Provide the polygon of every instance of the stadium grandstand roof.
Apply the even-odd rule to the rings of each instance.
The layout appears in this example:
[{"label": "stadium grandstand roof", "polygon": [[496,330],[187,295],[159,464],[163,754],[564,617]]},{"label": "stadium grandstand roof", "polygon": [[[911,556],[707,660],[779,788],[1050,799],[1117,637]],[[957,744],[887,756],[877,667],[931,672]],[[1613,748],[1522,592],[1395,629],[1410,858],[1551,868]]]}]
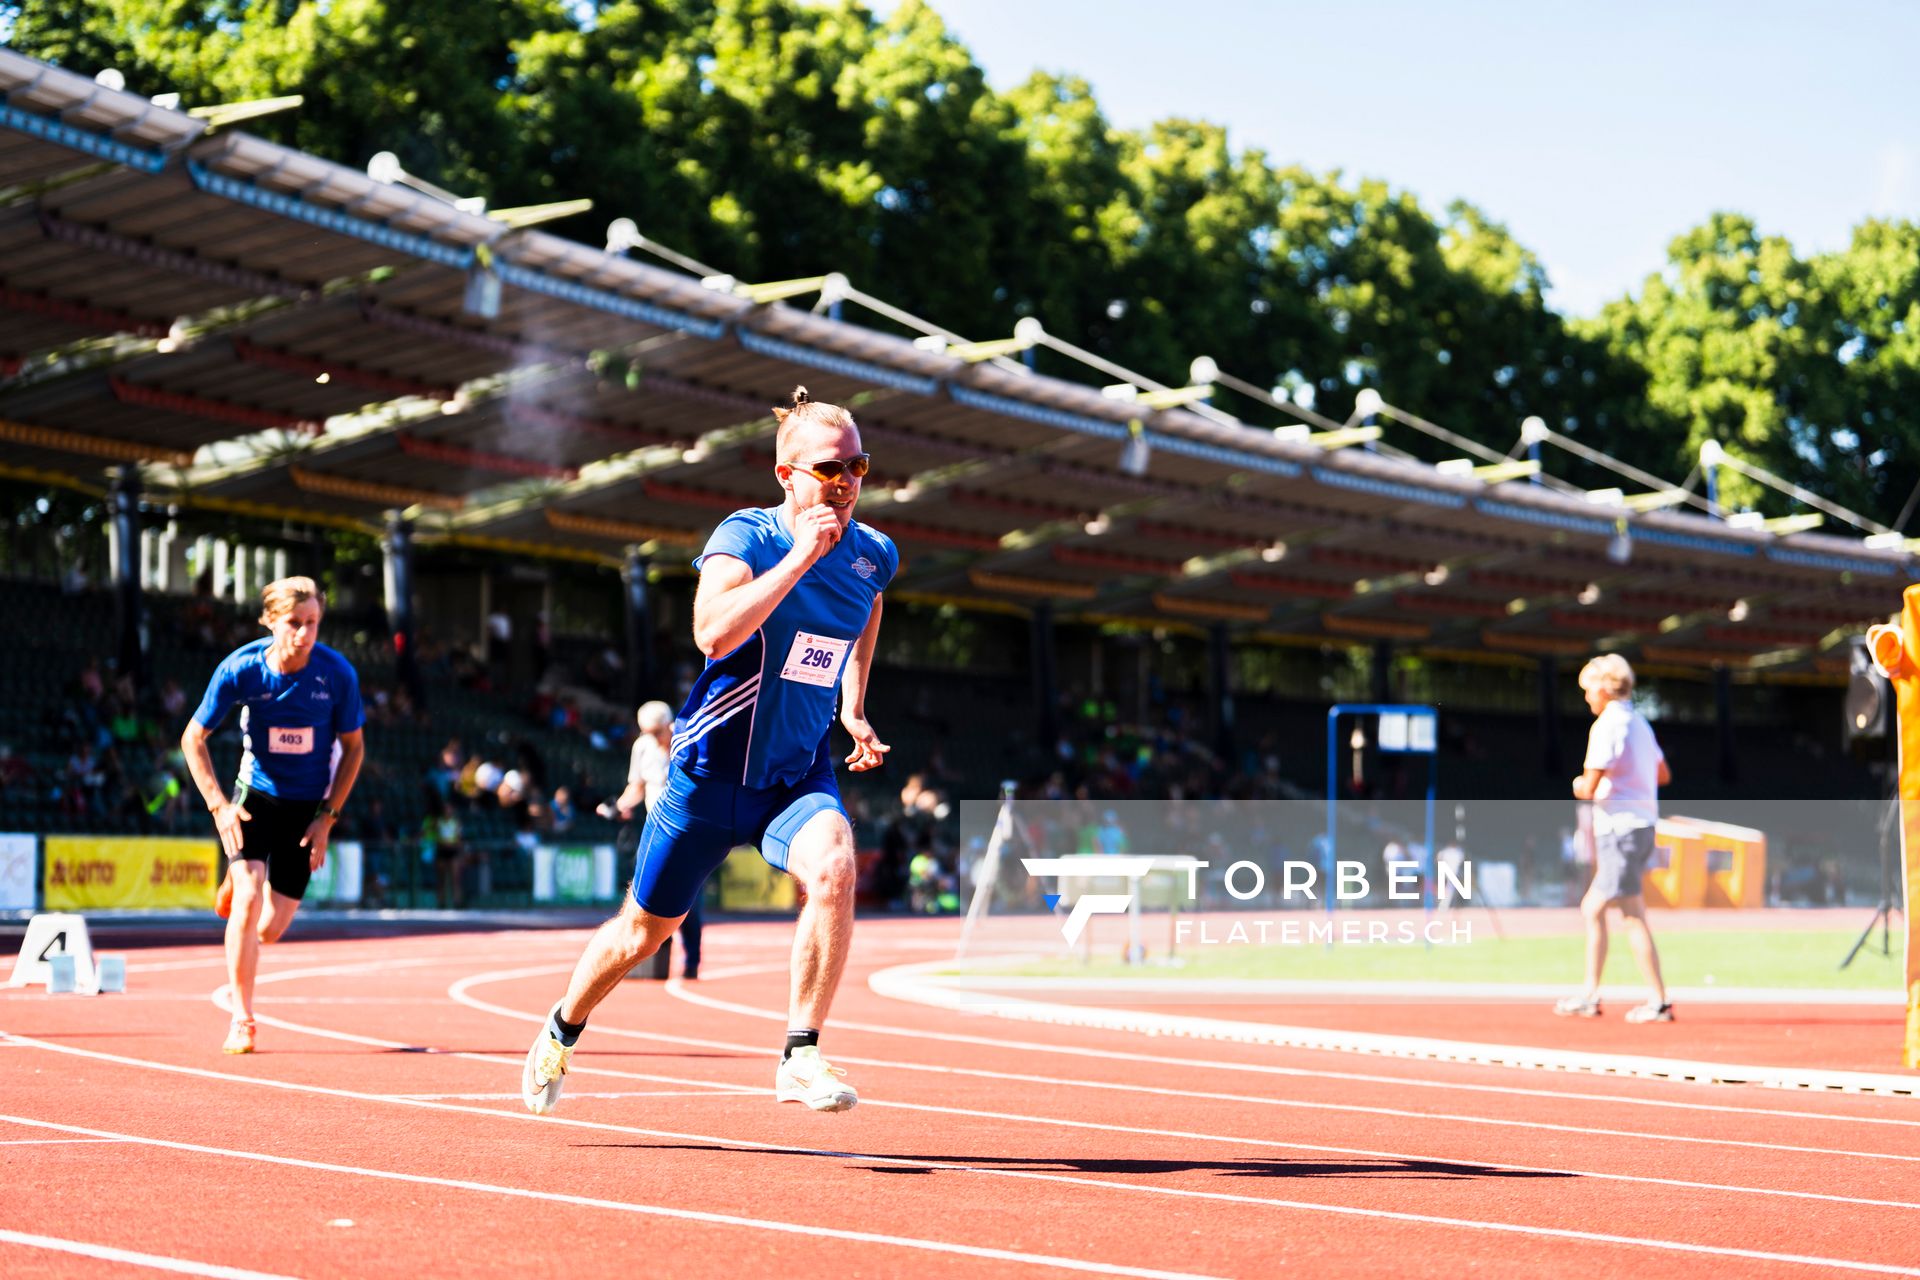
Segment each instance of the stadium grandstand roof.
[{"label": "stadium grandstand roof", "polygon": [[[1681,489],[1593,494],[1482,458],[1436,467],[1375,444],[1376,431],[1316,420],[1282,433],[1232,419],[1195,388],[1166,389],[1144,377],[1107,390],[1036,374],[1006,358],[1044,335],[1035,324],[1005,342],[913,341],[786,302],[834,278],[755,289],[644,264],[274,144],[0,48],[0,473],[96,485],[112,465],[139,464],[151,500],[371,528],[384,511],[405,510],[421,534],[541,553],[612,558],[635,545],[678,557],[730,509],[772,500],[770,407],[801,382],[818,398],[853,405],[875,462],[860,514],[902,545],[905,590],[967,603],[1055,604],[1061,616],[1130,617],[1280,635],[1392,640],[1572,657],[1606,644],[1682,665],[1830,666],[1843,631],[1890,612],[1916,567],[1909,543],[1738,523],[1680,507]],[[1415,415],[1380,404],[1381,419],[1431,428]]]}]

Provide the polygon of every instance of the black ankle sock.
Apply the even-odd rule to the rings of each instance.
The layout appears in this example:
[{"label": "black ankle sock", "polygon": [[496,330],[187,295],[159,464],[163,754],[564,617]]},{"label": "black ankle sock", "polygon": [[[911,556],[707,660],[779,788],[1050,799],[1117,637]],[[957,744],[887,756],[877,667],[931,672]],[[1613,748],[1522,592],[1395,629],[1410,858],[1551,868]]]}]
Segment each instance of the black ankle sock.
[{"label": "black ankle sock", "polygon": [[796,1049],[803,1047],[818,1047],[819,1031],[812,1029],[791,1030],[787,1032],[785,1045],[782,1056],[783,1062]]},{"label": "black ankle sock", "polygon": [[586,1024],[585,1020],[575,1023],[568,1022],[561,1017],[557,1005],[552,1014],[552,1022],[560,1034],[562,1046],[571,1047],[575,1044],[582,1033]]}]

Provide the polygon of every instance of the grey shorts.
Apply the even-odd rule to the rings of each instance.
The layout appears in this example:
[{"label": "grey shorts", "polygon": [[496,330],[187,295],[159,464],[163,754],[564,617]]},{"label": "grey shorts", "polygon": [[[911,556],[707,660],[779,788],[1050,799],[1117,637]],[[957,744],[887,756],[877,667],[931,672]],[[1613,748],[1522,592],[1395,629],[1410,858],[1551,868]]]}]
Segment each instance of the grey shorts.
[{"label": "grey shorts", "polygon": [[1590,894],[1597,894],[1607,900],[1639,896],[1642,892],[1642,877],[1655,848],[1655,829],[1649,825],[1595,835],[1595,870]]}]

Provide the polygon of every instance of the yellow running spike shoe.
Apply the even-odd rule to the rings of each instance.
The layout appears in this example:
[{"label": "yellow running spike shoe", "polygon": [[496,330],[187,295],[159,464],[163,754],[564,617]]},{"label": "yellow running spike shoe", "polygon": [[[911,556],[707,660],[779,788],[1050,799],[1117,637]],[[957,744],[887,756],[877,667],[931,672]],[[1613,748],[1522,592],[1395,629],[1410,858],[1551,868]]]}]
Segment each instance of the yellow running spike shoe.
[{"label": "yellow running spike shoe", "polygon": [[563,1044],[554,1034],[550,1024],[543,1025],[525,1060],[522,1081],[523,1100],[530,1111],[538,1115],[548,1114],[556,1106],[562,1090],[563,1079],[568,1069],[574,1048]]}]

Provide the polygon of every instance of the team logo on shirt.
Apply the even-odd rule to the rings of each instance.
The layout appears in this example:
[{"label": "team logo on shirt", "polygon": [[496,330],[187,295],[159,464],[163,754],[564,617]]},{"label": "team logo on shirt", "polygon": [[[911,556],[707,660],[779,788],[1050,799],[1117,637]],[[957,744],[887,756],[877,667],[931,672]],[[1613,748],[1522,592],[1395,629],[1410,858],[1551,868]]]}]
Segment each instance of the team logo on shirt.
[{"label": "team logo on shirt", "polygon": [[857,575],[863,579],[870,579],[877,571],[877,566],[862,555],[853,564],[853,568]]}]

